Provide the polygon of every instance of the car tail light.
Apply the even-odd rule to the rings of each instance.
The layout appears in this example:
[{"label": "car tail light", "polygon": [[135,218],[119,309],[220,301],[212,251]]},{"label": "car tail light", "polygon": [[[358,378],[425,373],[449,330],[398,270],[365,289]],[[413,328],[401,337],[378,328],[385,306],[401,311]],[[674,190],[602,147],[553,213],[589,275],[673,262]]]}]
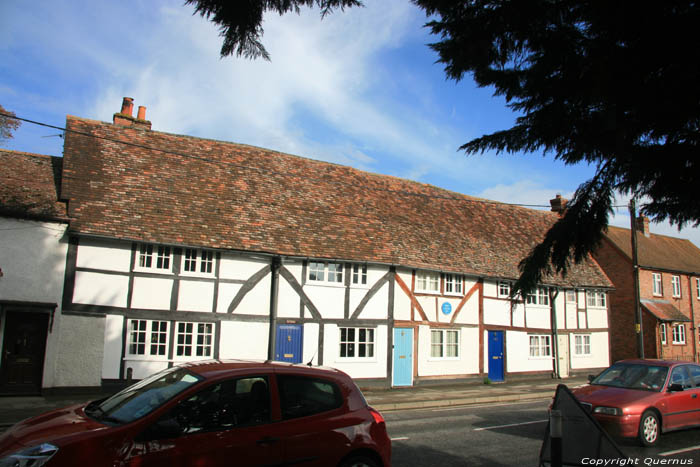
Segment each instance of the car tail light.
[{"label": "car tail light", "polygon": [[386,422],[380,412],[369,406],[369,410],[376,424],[383,424]]}]

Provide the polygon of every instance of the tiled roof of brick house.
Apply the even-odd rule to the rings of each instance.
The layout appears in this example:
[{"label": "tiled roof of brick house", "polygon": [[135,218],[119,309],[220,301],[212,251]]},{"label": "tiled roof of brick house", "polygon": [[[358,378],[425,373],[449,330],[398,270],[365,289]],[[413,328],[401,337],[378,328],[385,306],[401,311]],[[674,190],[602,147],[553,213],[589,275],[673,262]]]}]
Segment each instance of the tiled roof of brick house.
[{"label": "tiled roof of brick house", "polygon": [[[245,145],[171,134],[68,116],[64,154],[62,198],[68,201],[72,232],[140,241],[278,254],[289,256],[390,264],[501,278],[518,278],[518,263],[539,241],[556,218],[556,214],[490,202],[424,184]],[[611,287],[610,282],[596,263],[591,260],[573,268],[567,278],[554,277],[547,283],[567,286]]]},{"label": "tiled roof of brick house", "polygon": [[[700,249],[689,240],[650,233],[648,237],[641,232],[637,234],[638,246],[638,262],[641,268],[658,269],[700,275]],[[631,259],[632,254],[630,229],[610,226],[606,234],[607,238],[624,254]]]},{"label": "tiled roof of brick house", "polygon": [[57,201],[60,184],[62,158],[8,150],[0,150],[0,215],[4,216],[40,220],[66,221],[67,215],[65,203]]},{"label": "tiled roof of brick house", "polygon": [[691,320],[676,308],[676,306],[668,301],[657,299],[641,299],[641,305],[645,308],[660,321],[677,322],[690,322]]}]

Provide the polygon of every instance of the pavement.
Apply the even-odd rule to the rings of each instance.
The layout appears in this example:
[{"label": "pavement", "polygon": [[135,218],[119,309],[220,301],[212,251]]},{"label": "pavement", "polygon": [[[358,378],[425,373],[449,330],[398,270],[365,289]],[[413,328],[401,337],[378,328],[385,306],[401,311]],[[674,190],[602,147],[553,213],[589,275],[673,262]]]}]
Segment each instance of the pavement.
[{"label": "pavement", "polygon": [[[587,379],[583,377],[574,377],[559,380],[547,378],[535,380],[485,384],[477,383],[426,385],[402,388],[363,388],[363,392],[369,404],[380,412],[397,411],[395,410],[440,408],[540,400],[552,398],[558,384],[565,384],[571,388],[587,383]],[[24,419],[50,410],[105,397],[109,393],[33,396],[0,396],[0,431],[5,429]]]}]

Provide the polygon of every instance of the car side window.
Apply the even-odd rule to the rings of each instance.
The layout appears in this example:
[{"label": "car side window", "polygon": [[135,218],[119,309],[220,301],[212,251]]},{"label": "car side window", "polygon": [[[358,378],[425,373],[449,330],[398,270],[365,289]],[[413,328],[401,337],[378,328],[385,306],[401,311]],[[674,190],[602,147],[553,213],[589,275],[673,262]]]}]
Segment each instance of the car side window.
[{"label": "car side window", "polygon": [[687,367],[685,366],[680,366],[673,369],[671,376],[670,384],[677,384],[681,385],[684,390],[692,387],[690,379],[688,376]]},{"label": "car side window", "polygon": [[282,415],[283,419],[289,419],[307,416],[335,409],[342,406],[343,402],[342,394],[338,386],[330,381],[306,377],[282,375],[278,375],[278,380]]},{"label": "car side window", "polygon": [[690,377],[694,383],[695,388],[700,388],[700,366],[692,365],[694,366],[689,366]]},{"label": "car side window", "polygon": [[218,431],[230,429],[237,427],[266,423],[270,421],[270,400],[267,377],[251,377],[224,381],[210,386],[181,402],[159,422],[171,426],[177,426],[180,435],[186,435],[203,432]]}]

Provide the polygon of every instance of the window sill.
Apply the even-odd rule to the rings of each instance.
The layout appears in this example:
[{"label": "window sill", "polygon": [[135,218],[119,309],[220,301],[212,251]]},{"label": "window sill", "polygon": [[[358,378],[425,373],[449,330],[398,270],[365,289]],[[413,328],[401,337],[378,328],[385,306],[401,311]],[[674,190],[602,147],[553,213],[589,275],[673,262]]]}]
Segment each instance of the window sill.
[{"label": "window sill", "polygon": [[335,363],[377,363],[378,360],[374,357],[369,357],[365,358],[361,357],[338,357],[335,361]]},{"label": "window sill", "polygon": [[459,361],[462,359],[459,357],[431,357],[426,361],[431,362],[435,362],[454,361]]},{"label": "window sill", "polygon": [[315,286],[331,288],[345,288],[345,284],[341,282],[337,282],[317,281],[312,281],[308,280],[304,285],[305,286]]},{"label": "window sill", "polygon": [[172,270],[173,269],[164,269],[150,268],[138,267],[134,267],[133,272],[144,273],[156,274],[165,275],[172,275],[174,274]]}]

